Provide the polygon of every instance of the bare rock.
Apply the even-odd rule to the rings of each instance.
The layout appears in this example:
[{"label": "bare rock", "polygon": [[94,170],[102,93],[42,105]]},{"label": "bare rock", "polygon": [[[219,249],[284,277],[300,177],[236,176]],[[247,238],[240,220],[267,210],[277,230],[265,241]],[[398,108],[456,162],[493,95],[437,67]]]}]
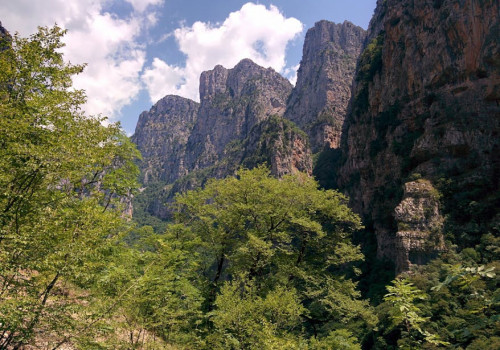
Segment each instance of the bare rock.
[{"label": "bare rock", "polygon": [[396,207],[393,214],[398,227],[396,234],[396,241],[395,248],[402,253],[397,255],[399,260],[396,263],[400,272],[408,270],[412,264],[423,264],[428,262],[432,258],[437,256],[437,253],[445,249],[442,228],[444,219],[440,213],[439,204],[439,193],[428,180],[417,180],[408,182],[404,184],[404,192],[402,201]]},{"label": "bare rock", "polygon": [[169,95],[158,101],[148,112],[144,112],[140,115],[132,141],[136,144],[143,157],[140,166],[144,184],[160,181],[169,183],[188,173],[190,169],[184,164],[187,150],[186,146],[197,117],[199,107],[198,103],[182,97]]},{"label": "bare rock", "polygon": [[351,87],[357,60],[361,51],[366,34],[365,30],[347,21],[342,24],[337,24],[327,21],[319,21],[307,32],[303,49],[303,55],[298,72],[297,82],[288,101],[285,117],[294,122],[308,134],[313,152],[317,152],[325,148],[339,148],[341,132],[351,94]]},{"label": "bare rock", "polygon": [[[378,256],[392,259],[400,272],[408,267],[408,246],[425,239],[420,228],[404,231],[398,230],[398,217],[405,210],[417,210],[422,204],[409,199],[405,203],[406,179],[416,172],[434,183],[443,182],[454,184],[454,191],[441,199],[443,207],[464,224],[476,220],[473,215],[460,214],[453,205],[460,193],[470,193],[469,197],[480,202],[489,196],[480,194],[498,193],[498,175],[500,171],[500,26],[499,17],[500,5],[499,1],[447,0],[379,0],[374,16],[370,24],[368,38],[357,68],[349,114],[345,122],[341,143],[343,163],[338,174],[338,185],[346,191],[353,207],[376,233],[378,242]],[[477,225],[485,225],[492,219],[493,211],[485,210]],[[403,232],[412,232],[417,236],[404,238]]]},{"label": "bare rock", "polygon": [[192,170],[200,169],[212,166],[223,158],[226,146],[232,142],[241,141],[248,137],[254,127],[273,115],[282,116],[285,110],[286,101],[292,89],[292,84],[272,69],[260,67],[249,59],[244,59],[232,69],[226,69],[219,65],[212,70],[202,73],[200,80],[200,97],[201,103],[197,121],[190,136],[188,143],[189,152],[186,158],[186,162]]}]

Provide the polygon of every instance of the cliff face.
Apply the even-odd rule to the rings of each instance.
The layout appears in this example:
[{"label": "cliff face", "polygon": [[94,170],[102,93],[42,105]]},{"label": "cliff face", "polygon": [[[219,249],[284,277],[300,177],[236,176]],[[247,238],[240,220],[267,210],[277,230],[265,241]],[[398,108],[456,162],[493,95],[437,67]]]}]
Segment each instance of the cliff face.
[{"label": "cliff face", "polygon": [[291,91],[292,86],[289,81],[270,68],[266,69],[255,64],[250,59],[244,59],[232,69],[227,69],[221,66],[217,66],[211,71],[203,72],[200,78],[200,97],[201,103],[198,118],[189,139],[188,146],[189,152],[187,162],[192,170],[199,169],[214,165],[218,161],[224,158],[227,145],[232,142],[240,142],[249,137],[254,127],[260,123],[268,119],[271,115],[282,116],[285,110],[286,101]]},{"label": "cliff face", "polygon": [[162,181],[169,183],[188,173],[189,169],[185,164],[186,146],[197,116],[199,104],[193,101],[177,96],[166,96],[157,102],[148,112],[144,112],[140,115],[132,141],[136,144],[144,159],[140,165],[144,183]]},{"label": "cliff face", "polygon": [[[200,80],[200,104],[177,96],[168,96],[159,101],[150,111],[141,114],[132,140],[136,143],[143,156],[141,166],[144,184],[153,184],[156,193],[147,205],[147,211],[162,218],[169,216],[165,203],[171,201],[176,193],[201,186],[210,178],[220,178],[233,174],[242,165],[250,168],[266,162],[274,175],[279,176],[298,171],[312,173],[312,163],[307,136],[291,122],[283,118],[287,100],[293,86],[284,78],[270,68],[266,69],[257,65],[246,58],[232,69],[216,66],[213,70],[202,73]],[[146,189],[145,196],[152,197],[151,193]]]},{"label": "cliff face", "polygon": [[3,27],[1,21],[0,23],[0,51],[6,50],[10,48],[11,48],[12,42],[12,37],[8,31]]},{"label": "cliff face", "polygon": [[[442,249],[442,237],[434,238],[435,244],[428,244],[432,228],[409,220],[409,215],[422,216],[421,211],[436,212],[435,203],[418,203],[409,198],[426,197],[431,185],[443,193],[439,206],[449,216],[444,224],[447,231],[452,233],[460,244],[460,230],[467,230],[470,225],[488,230],[500,220],[490,208],[498,207],[500,105],[500,45],[499,2],[495,0],[476,1],[472,0],[388,0],[379,2],[369,29],[367,44],[358,64],[349,115],[345,122],[342,140],[343,164],[338,174],[338,185],[349,194],[353,208],[364,216],[366,223],[374,229],[377,236],[379,256],[389,258],[395,262],[398,271],[406,269],[413,263],[422,263],[429,256]],[[412,178],[426,178],[427,187],[411,186]],[[466,236],[474,237],[471,230]],[[476,212],[469,210],[473,204]],[[414,211],[405,209],[413,206]]]},{"label": "cliff face", "polygon": [[321,21],[316,23],[314,27],[308,30],[304,43],[302,60],[298,71],[297,82],[288,101],[285,117],[294,122],[308,134],[313,152],[317,152],[325,148],[339,148],[341,130],[351,95],[351,87],[357,60],[361,51],[366,34],[365,30],[346,21],[342,25],[326,21]]}]

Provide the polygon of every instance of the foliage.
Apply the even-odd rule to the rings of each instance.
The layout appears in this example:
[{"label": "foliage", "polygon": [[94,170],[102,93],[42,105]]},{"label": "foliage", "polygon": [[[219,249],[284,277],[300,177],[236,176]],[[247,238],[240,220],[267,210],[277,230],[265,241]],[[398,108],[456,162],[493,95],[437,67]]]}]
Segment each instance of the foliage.
[{"label": "foliage", "polygon": [[102,269],[115,239],[128,228],[122,217],[122,199],[136,187],[137,168],[132,161],[139,155],[135,148],[122,133],[118,125],[102,126],[103,118],[86,117],[80,109],[86,98],[82,91],[71,89],[71,76],[82,71],[83,66],[66,64],[59,50],[63,45],[61,39],[64,33],[59,27],[49,29],[42,28],[28,39],[14,36],[10,45],[0,53],[0,189],[0,340],[0,348],[18,348],[38,337],[52,337],[59,340],[72,336],[78,339],[82,329],[90,329],[98,323],[91,320],[91,311],[84,306],[94,298],[91,293],[79,291],[78,287],[89,288],[95,280],[96,273]]},{"label": "foliage", "polygon": [[393,286],[387,286],[388,293],[384,298],[386,302],[392,304],[392,308],[388,311],[394,327],[402,325],[404,328],[404,334],[402,338],[400,347],[405,349],[420,348],[423,341],[438,345],[449,345],[449,343],[441,341],[438,336],[423,329],[422,325],[428,320],[422,316],[422,310],[415,304],[419,300],[425,300],[429,296],[417,288],[407,279],[397,279],[393,281]]},{"label": "foliage", "polygon": [[246,151],[243,154],[242,165],[247,168],[252,168],[265,163],[272,164],[272,159],[277,152],[281,154],[285,153],[293,148],[292,143],[294,137],[298,137],[305,142],[308,142],[308,135],[303,131],[293,122],[277,115],[272,115],[257,125],[252,129],[252,133],[258,133],[259,137],[254,146],[251,142],[254,137],[250,136],[242,142]]},{"label": "foliage", "polygon": [[[187,251],[168,244],[169,236],[158,236],[150,229],[132,250],[126,250],[121,253],[123,257],[107,268],[107,273],[104,281],[115,298],[122,292],[125,286],[131,286],[120,302],[120,308],[117,314],[123,317],[123,321],[118,328],[128,330],[130,334],[138,331],[149,332],[159,338],[169,342],[183,343],[194,340],[194,335],[190,334],[192,330],[200,321],[201,315],[200,308],[202,299],[199,291],[191,282],[197,278],[194,274],[195,269],[190,260]],[[117,284],[124,287],[116,289]]]},{"label": "foliage", "polygon": [[[205,188],[179,195],[176,200],[177,209],[175,231],[183,245],[189,242],[197,257],[198,275],[203,277],[199,283],[205,299],[204,310],[215,315],[208,324],[216,328],[222,324],[218,317],[228,318],[232,315],[222,314],[220,298],[237,298],[236,286],[252,285],[250,289],[241,290],[243,296],[236,299],[242,302],[247,298],[264,302],[283,289],[293,294],[303,309],[301,321],[297,321],[294,330],[296,336],[327,335],[341,324],[349,323],[359,334],[374,324],[375,319],[366,302],[361,302],[355,284],[346,277],[356,270],[354,263],[362,258],[359,248],[351,244],[349,238],[352,232],[360,228],[360,219],[347,208],[345,196],[333,191],[318,190],[316,182],[304,175],[286,176],[279,180],[271,177],[267,168],[259,167],[252,170],[239,170],[237,178],[231,177],[222,180],[210,181]],[[275,330],[276,324],[269,320],[269,328],[259,328],[259,332]],[[256,315],[252,322],[262,323]],[[216,329],[225,334],[228,330]]]},{"label": "foliage", "polygon": [[382,51],[385,39],[385,33],[381,32],[377,37],[373,38],[363,51],[360,58],[356,75],[356,80],[360,85],[358,94],[355,96],[353,104],[355,113],[358,114],[368,109],[369,105],[369,84],[377,73],[381,70],[383,65],[382,58]]},{"label": "foliage", "polygon": [[[484,243],[472,249],[464,250],[460,255],[450,251],[442,255],[440,259],[435,260],[415,271],[404,280],[404,285],[388,287],[391,295],[386,297],[386,302],[377,307],[379,317],[381,321],[375,348],[391,349],[390,344],[398,343],[401,347],[408,346],[431,349],[440,344],[447,344],[451,347],[466,349],[475,349],[482,344],[488,344],[485,348],[496,348],[498,344],[497,332],[499,323],[498,314],[499,309],[498,278],[494,272],[498,267],[497,255],[489,255],[495,245],[491,235],[484,235],[482,240]],[[394,329],[394,323],[401,325]],[[398,320],[389,323],[385,320]],[[397,308],[404,305],[403,309]]]},{"label": "foliage", "polygon": [[352,333],[344,329],[340,329],[333,331],[326,337],[320,340],[316,338],[312,338],[310,344],[309,349],[314,350],[360,350],[361,347],[357,340]]},{"label": "foliage", "polygon": [[225,283],[215,302],[215,309],[211,314],[211,320],[214,324],[215,332],[206,339],[210,349],[269,349],[298,348],[300,340],[295,338],[291,334],[295,328],[300,327],[300,317],[305,311],[295,290],[288,290],[283,287],[278,287],[270,292],[264,297],[259,296],[258,290],[251,280],[248,285],[243,285],[239,282]]},{"label": "foliage", "polygon": [[[318,189],[318,183],[304,174],[289,175],[276,180],[263,165],[250,170],[240,169],[234,177],[207,181],[218,169],[210,168],[194,172],[169,188],[160,183],[150,185],[136,200],[136,224],[124,219],[125,200],[136,191],[137,168],[133,163],[140,155],[115,123],[103,127],[104,118],[85,116],[80,107],[86,101],[83,91],[71,89],[71,76],[82,71],[83,67],[65,63],[60,52],[63,31],[57,28],[43,29],[28,39],[3,37],[0,47],[0,329],[0,349],[39,347],[56,349],[66,345],[83,349],[356,349],[435,348],[446,346],[461,349],[499,348],[500,298],[498,280],[500,241],[498,237],[498,191],[491,181],[443,178],[437,191],[428,194],[444,203],[447,216],[445,231],[457,246],[451,245],[439,258],[385,285],[393,276],[390,266],[374,258],[377,243],[373,232],[361,231],[361,220],[347,207],[347,198],[335,191]],[[260,158],[248,158],[247,163],[267,157],[270,147],[278,147],[281,134],[301,133],[296,126],[273,116],[259,141]],[[369,44],[361,59],[361,93],[368,93],[368,83],[381,68],[382,34]],[[161,192],[170,194],[187,187],[197,187],[175,198],[173,222],[167,223],[150,217],[148,203]],[[333,186],[327,177],[340,154],[326,151],[318,156],[315,172],[324,187]],[[397,102],[374,121],[380,130],[396,128],[400,106]],[[383,205],[389,209],[401,186],[394,184],[376,193]],[[392,146],[396,152],[405,151],[418,135],[418,129],[405,140],[397,140]],[[232,144],[229,153],[240,153],[248,144]],[[369,258],[366,262],[360,249],[353,241],[364,242]],[[382,145],[382,140],[370,143],[374,156]],[[419,174],[412,174],[410,180],[424,182]],[[356,280],[367,294],[362,299]],[[383,301],[381,289],[388,288]]]},{"label": "foliage", "polygon": [[315,159],[313,170],[313,174],[316,180],[318,181],[322,188],[329,189],[335,189],[338,187],[337,184],[336,171],[341,163],[342,159],[342,151],[338,148],[328,148],[323,150],[315,155],[316,161]]},{"label": "foliage", "polygon": [[356,80],[366,82],[371,81],[376,73],[381,70],[382,66],[382,51],[385,39],[385,33],[383,32],[376,37],[371,40],[366,47],[362,53],[360,58],[359,69],[357,75]]}]

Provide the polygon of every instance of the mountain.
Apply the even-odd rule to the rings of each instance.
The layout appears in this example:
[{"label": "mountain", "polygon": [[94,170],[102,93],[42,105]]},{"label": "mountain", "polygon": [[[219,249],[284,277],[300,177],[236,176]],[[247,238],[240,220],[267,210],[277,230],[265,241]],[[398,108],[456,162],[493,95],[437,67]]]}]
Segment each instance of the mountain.
[{"label": "mountain", "polygon": [[295,123],[308,134],[313,154],[325,148],[338,148],[340,143],[341,130],[347,112],[347,108],[351,95],[351,87],[357,60],[361,52],[367,31],[347,21],[341,24],[337,24],[324,20],[316,23],[314,27],[307,31],[303,48],[303,55],[297,75],[297,82],[289,98],[285,117]]},{"label": "mountain", "polygon": [[166,96],[152,107],[150,111],[142,113],[132,139],[137,145],[143,156],[140,166],[144,184],[148,185],[143,195],[149,198],[144,205],[149,213],[164,218],[169,215],[164,203],[171,201],[176,193],[201,186],[210,178],[220,178],[233,174],[241,165],[250,168],[265,163],[270,167],[273,174],[279,176],[298,171],[312,173],[312,159],[306,134],[283,116],[292,87],[289,81],[270,68],[262,68],[248,59],[240,61],[233,69],[227,69],[219,65],[212,70],[201,73],[200,81],[200,104],[190,100],[176,96]]},{"label": "mountain", "polygon": [[190,134],[197,119],[199,104],[191,100],[177,96],[168,95],[160,100],[147,112],[143,112],[139,117],[135,133],[132,137],[132,141],[137,144],[138,149],[142,152],[143,159],[141,166],[143,183],[162,181],[169,183],[190,172],[185,164],[186,148]]},{"label": "mountain", "polygon": [[134,137],[144,157],[142,166],[145,182],[155,182],[156,186],[149,186],[153,200],[149,212],[165,218],[164,202],[171,200],[175,193],[203,185],[209,177],[219,178],[232,174],[241,166],[250,168],[266,162],[277,177],[299,170],[311,173],[312,153],[317,154],[314,174],[323,186],[336,188],[350,196],[351,207],[362,216],[367,232],[375,236],[378,258],[392,260],[398,272],[407,270],[414,264],[425,264],[452,243],[461,249],[477,245],[483,233],[496,232],[500,220],[496,208],[500,207],[499,191],[500,71],[498,2],[463,0],[459,2],[442,0],[379,1],[367,32],[348,22],[339,25],[322,20],[307,32],[296,87],[270,68],[264,69],[246,58],[230,70],[220,66],[202,74],[200,80],[200,104],[180,98],[167,97],[141,116]]},{"label": "mountain", "polygon": [[[282,116],[285,111],[287,99],[293,87],[289,81],[270,68],[266,69],[257,65],[249,59],[244,59],[232,69],[227,69],[219,65],[212,70],[202,73],[200,79],[200,98],[201,102],[198,118],[188,141],[189,154],[187,156],[187,162],[192,170],[207,168],[214,165],[226,157],[231,150],[226,147],[243,146],[243,152],[239,157],[244,158],[246,153],[253,153],[244,143],[254,134],[257,128],[262,128],[261,123],[265,123],[271,116]],[[287,172],[292,170],[293,164],[291,164]]]},{"label": "mountain", "polygon": [[500,221],[496,208],[500,207],[498,190],[500,170],[499,163],[500,100],[499,1],[379,0],[368,31],[368,39],[357,68],[349,114],[345,122],[341,145],[343,163],[336,175],[338,186],[350,196],[352,207],[362,215],[368,228],[376,232],[378,256],[395,262],[397,271],[407,270],[411,265],[425,263],[443,249],[444,235],[460,247],[471,247],[478,243],[482,233],[494,232]]}]

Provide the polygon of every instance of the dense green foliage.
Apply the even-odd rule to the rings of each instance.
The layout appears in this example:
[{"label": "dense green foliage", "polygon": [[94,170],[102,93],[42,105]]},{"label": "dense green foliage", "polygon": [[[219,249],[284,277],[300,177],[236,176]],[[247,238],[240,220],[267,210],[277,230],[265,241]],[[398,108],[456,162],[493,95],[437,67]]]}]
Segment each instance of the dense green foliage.
[{"label": "dense green foliage", "polygon": [[[139,154],[117,125],[101,126],[102,119],[86,117],[79,108],[85,100],[84,92],[70,89],[72,75],[81,72],[83,67],[65,64],[60,53],[62,31],[56,27],[52,29],[43,29],[28,39],[14,37],[10,45],[0,53],[0,236],[0,348],[18,348],[27,343],[50,336],[62,342],[67,337],[79,338],[81,329],[90,329],[96,321],[91,319],[101,311],[87,309],[86,305],[95,299],[90,290],[117,236],[126,229],[126,224],[121,217],[122,207],[121,199],[135,187],[138,170],[133,161]],[[87,288],[90,292],[80,293],[80,288]]]},{"label": "dense green foliage", "polygon": [[382,31],[379,35],[370,41],[362,53],[358,65],[358,71],[356,76],[356,80],[360,86],[358,94],[354,97],[353,110],[354,114],[357,115],[366,111],[369,107],[368,96],[368,85],[372,82],[375,75],[381,70],[383,65],[382,58],[382,51],[385,38],[385,32]]},{"label": "dense green foliage", "polygon": [[[360,227],[360,219],[347,208],[345,198],[336,192],[318,190],[316,182],[306,176],[286,176],[280,180],[271,177],[267,169],[260,167],[253,170],[240,170],[238,177],[210,182],[203,190],[191,191],[177,198],[178,211],[175,228],[181,241],[189,241],[198,256],[199,275],[203,276],[200,287],[205,297],[204,311],[222,317],[217,306],[219,297],[257,298],[265,303],[273,293],[283,294],[283,300],[290,300],[289,310],[284,312],[292,312],[296,300],[301,305],[294,312],[301,316],[290,327],[294,332],[281,333],[275,329],[273,336],[283,340],[294,335],[296,340],[300,337],[323,336],[349,322],[359,333],[376,322],[367,304],[359,300],[359,294],[355,289],[355,285],[349,278],[356,270],[353,263],[363,258],[358,248],[351,244],[349,238],[353,231]],[[220,329],[220,337],[231,335],[231,341],[248,342],[248,339],[240,339],[229,329]],[[261,332],[269,332],[277,326],[272,319],[267,319],[271,328]],[[254,321],[262,326],[267,323]]]}]

